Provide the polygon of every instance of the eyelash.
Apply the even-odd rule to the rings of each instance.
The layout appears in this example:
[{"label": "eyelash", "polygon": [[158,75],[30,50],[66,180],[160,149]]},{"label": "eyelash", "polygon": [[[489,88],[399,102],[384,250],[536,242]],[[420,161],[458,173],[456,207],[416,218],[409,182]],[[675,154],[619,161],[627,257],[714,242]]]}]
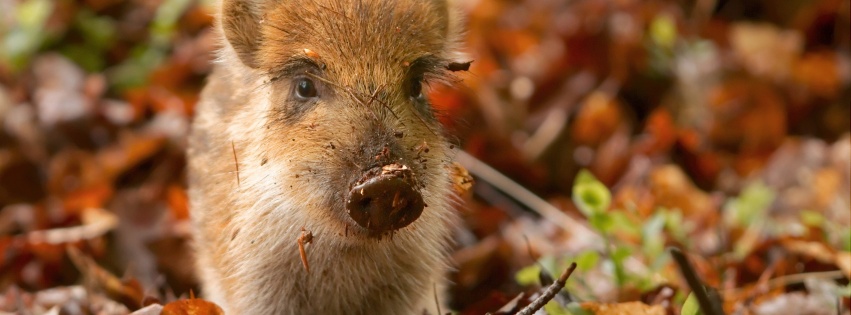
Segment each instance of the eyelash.
[{"label": "eyelash", "polygon": [[409,86],[410,90],[409,89],[410,96],[416,99],[423,99],[424,97],[423,90],[423,86],[424,81],[422,76],[417,76],[419,77],[414,77],[411,81]]}]

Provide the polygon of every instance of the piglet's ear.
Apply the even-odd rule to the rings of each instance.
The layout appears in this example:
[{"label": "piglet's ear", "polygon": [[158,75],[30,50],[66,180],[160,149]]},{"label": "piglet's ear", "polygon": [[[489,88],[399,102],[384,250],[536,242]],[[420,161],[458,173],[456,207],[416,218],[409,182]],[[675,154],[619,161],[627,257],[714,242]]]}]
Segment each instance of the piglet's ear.
[{"label": "piglet's ear", "polygon": [[262,42],[261,25],[261,21],[263,16],[262,11],[266,1],[262,0],[224,0],[221,9],[221,25],[226,39],[235,50],[237,54],[244,64],[255,69],[259,66],[257,58],[257,53]]}]

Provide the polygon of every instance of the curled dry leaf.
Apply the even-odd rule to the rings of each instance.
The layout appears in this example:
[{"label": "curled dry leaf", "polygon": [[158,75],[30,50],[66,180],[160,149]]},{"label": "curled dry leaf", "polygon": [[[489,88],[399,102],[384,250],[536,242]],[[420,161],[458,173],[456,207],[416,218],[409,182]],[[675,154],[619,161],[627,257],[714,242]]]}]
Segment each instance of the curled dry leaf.
[{"label": "curled dry leaf", "polygon": [[846,277],[851,278],[851,252],[843,251],[837,251],[822,242],[801,240],[799,239],[785,238],[780,240],[781,244],[789,251],[806,257],[810,257],[817,260],[822,263],[829,264],[835,264],[843,273]]},{"label": "curled dry leaf", "polygon": [[216,304],[206,300],[194,298],[189,298],[191,299],[180,300],[169,303],[164,306],[160,315],[223,315],[224,311]]},{"label": "curled dry leaf", "polygon": [[713,217],[715,213],[712,201],[708,194],[699,189],[679,167],[675,165],[664,165],[655,168],[650,172],[649,179],[649,184],[652,194],[655,198],[656,204],[662,206],[674,209],[680,209],[688,217],[707,219],[712,219],[708,222],[713,222],[718,218]]},{"label": "curled dry leaf", "polygon": [[454,192],[458,195],[462,195],[467,192],[472,188],[474,181],[473,177],[469,173],[463,166],[456,162],[453,162],[450,167],[451,167],[453,187]]},{"label": "curled dry leaf", "polygon": [[58,228],[47,230],[42,230],[30,232],[27,236],[28,242],[37,243],[60,244],[92,239],[103,235],[117,226],[118,222],[118,218],[112,213],[100,208],[89,208],[83,211],[82,216],[83,225],[64,228]]}]

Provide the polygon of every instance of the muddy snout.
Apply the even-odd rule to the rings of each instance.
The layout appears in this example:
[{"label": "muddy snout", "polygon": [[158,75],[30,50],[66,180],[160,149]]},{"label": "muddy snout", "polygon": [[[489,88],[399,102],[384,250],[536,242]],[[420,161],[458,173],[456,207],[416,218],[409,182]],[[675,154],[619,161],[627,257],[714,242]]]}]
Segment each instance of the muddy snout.
[{"label": "muddy snout", "polygon": [[422,196],[417,188],[416,180],[412,170],[405,165],[394,163],[371,169],[352,188],[347,197],[346,204],[347,212],[351,218],[361,226],[373,232],[383,232],[396,230],[404,227],[415,221],[421,214],[425,205]]}]

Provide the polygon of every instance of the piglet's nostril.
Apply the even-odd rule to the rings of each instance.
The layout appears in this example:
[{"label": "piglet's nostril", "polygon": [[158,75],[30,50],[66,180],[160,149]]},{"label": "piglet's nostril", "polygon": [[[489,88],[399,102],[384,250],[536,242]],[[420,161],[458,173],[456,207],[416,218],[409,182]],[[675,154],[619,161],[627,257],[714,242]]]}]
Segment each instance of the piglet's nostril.
[{"label": "piglet's nostril", "polygon": [[400,229],[414,222],[422,213],[424,206],[422,195],[415,189],[417,185],[413,174],[407,166],[394,163],[370,170],[364,176],[350,191],[346,203],[347,211],[351,218],[361,226],[375,232],[382,232]]}]

